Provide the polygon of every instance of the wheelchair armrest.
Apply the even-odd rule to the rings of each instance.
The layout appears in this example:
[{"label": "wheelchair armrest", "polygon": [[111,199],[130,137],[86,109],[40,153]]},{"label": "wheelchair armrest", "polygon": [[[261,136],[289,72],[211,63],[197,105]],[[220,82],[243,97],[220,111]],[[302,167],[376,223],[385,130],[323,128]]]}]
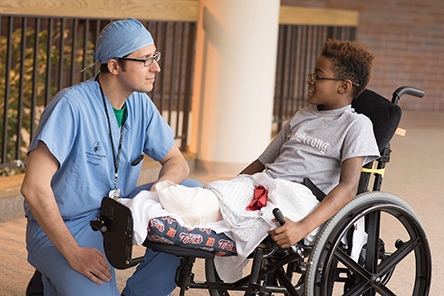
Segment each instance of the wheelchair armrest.
[{"label": "wheelchair armrest", "polygon": [[103,236],[105,254],[112,266],[118,269],[125,269],[136,265],[144,261],[144,257],[136,258],[132,259],[132,251],[133,221],[130,209],[122,204],[108,197],[104,197],[101,204],[100,215],[97,219],[90,222],[92,229],[96,231],[100,230]]},{"label": "wheelchair armrest", "polygon": [[317,187],[310,179],[306,177],[306,178],[303,179],[303,184],[309,188],[316,197],[319,202],[320,202],[325,198],[326,194]]}]

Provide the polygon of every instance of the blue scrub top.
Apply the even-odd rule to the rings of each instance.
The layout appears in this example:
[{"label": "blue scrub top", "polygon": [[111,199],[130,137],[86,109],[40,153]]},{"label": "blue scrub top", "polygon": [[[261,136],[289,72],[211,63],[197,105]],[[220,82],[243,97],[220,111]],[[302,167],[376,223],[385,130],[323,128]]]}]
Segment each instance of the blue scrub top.
[{"label": "blue scrub top", "polygon": [[[39,141],[43,141],[59,163],[59,167],[52,180],[51,185],[63,219],[68,220],[86,216],[97,215],[102,199],[113,187],[115,169],[107,119],[98,82],[92,79],[60,91],[48,105],[43,113],[34,138],[29,148],[29,152],[37,147]],[[174,144],[174,133],[162,117],[154,104],[146,93],[134,92],[126,101],[127,116],[123,128],[123,139],[118,172],[119,177],[117,186],[121,191],[121,196],[128,196],[135,189],[140,171],[142,166],[142,162],[134,166],[130,164],[144,153],[158,162],[170,151]],[[121,130],[118,126],[111,104],[106,99],[106,107],[110,116],[111,128],[113,137],[115,156],[117,154]],[[28,219],[35,220],[28,206],[25,200],[25,211]]]}]

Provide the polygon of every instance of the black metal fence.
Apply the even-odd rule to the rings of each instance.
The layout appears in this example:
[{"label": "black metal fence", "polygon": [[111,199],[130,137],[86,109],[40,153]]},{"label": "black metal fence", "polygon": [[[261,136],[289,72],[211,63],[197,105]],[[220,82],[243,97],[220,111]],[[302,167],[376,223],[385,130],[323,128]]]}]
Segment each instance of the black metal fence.
[{"label": "black metal fence", "polygon": [[[95,61],[90,54],[94,49],[99,34],[102,28],[112,20],[105,19],[91,19],[44,17],[19,17],[0,15],[0,99],[0,130],[1,134],[0,169],[23,165],[26,158],[26,151],[34,132],[42,111],[58,90],[93,77],[100,70],[98,65],[83,72],[81,70]],[[186,149],[189,115],[191,103],[192,69],[194,62],[196,23],[182,22],[143,21],[155,38],[158,50],[162,52],[163,58],[161,62],[162,72],[157,75],[157,82],[150,95],[154,102],[173,129],[182,149]]]},{"label": "black metal fence", "polygon": [[[112,20],[106,19],[93,19],[42,17],[23,17],[0,15],[0,147],[0,175],[11,174],[6,171],[25,164],[26,152],[42,111],[57,91],[65,87],[93,77],[100,70],[98,65],[83,72],[79,71],[93,62],[92,52],[101,29]],[[186,151],[192,92],[196,23],[190,22],[181,22],[143,21],[155,38],[157,47],[163,57],[161,63],[162,70],[150,95],[154,102],[173,129],[182,151]],[[306,75],[313,70],[314,64],[324,42],[329,38],[353,40],[356,38],[356,28],[350,27],[280,25],[277,63],[273,120],[279,130],[284,122],[300,108],[306,105]]]}]

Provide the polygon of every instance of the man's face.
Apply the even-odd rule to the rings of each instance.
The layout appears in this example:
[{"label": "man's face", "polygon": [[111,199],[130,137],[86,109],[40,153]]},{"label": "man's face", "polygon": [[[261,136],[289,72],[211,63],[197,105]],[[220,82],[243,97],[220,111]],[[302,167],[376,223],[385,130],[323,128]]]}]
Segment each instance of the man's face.
[{"label": "man's face", "polygon": [[[153,59],[152,64],[146,67],[143,62],[127,60],[125,63],[125,68],[120,71],[119,76],[121,82],[125,90],[132,92],[136,91],[141,92],[150,92],[153,88],[154,83],[156,74],[161,71],[159,64]],[[155,45],[153,44],[145,47],[134,52],[127,56],[127,58],[138,59],[143,60],[148,58],[154,56],[156,49]]]}]

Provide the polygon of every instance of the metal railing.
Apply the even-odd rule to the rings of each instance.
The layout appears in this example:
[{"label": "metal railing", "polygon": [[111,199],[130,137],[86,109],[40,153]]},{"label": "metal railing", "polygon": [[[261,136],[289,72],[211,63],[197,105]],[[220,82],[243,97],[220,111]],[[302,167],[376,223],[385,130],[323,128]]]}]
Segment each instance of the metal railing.
[{"label": "metal railing", "polygon": [[[26,150],[33,135],[42,111],[58,90],[94,77],[99,70],[98,64],[82,73],[81,70],[94,61],[90,54],[94,49],[99,34],[102,28],[112,20],[106,19],[92,19],[45,17],[23,17],[0,15],[0,99],[0,115],[2,119],[0,123],[1,140],[0,155],[0,169],[24,164],[26,157]],[[141,21],[149,28],[155,39],[158,50],[162,52],[163,58],[161,62],[162,72],[158,74],[155,86],[150,96],[174,131],[182,149],[186,151],[189,115],[191,104],[192,69],[194,61],[196,22]]]},{"label": "metal railing", "polygon": [[[23,17],[0,15],[0,140],[0,169],[16,167],[25,163],[26,153],[42,111],[58,90],[93,77],[100,70],[98,65],[82,73],[79,71],[94,61],[89,52],[94,50],[95,44],[101,29],[112,20],[106,19],[40,17]],[[182,151],[186,151],[188,138],[189,115],[191,106],[196,30],[196,22],[166,21],[143,21],[155,38],[157,47],[163,56],[161,63],[162,70],[150,96],[166,120],[174,130]],[[274,102],[273,121],[279,130],[285,122],[299,109],[307,105],[306,96],[307,87],[306,80],[307,74],[312,71],[323,44],[328,38],[352,40],[356,38],[356,27],[289,25],[280,25]]]}]

